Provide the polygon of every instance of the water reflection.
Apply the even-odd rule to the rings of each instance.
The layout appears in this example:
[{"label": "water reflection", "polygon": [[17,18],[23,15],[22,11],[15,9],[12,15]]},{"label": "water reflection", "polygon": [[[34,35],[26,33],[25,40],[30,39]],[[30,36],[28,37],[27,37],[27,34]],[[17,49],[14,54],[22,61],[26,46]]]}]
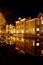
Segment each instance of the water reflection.
[{"label": "water reflection", "polygon": [[20,37],[20,34],[18,38],[18,36],[6,34],[7,35],[2,36],[4,35],[0,35],[0,42],[2,43],[6,42],[4,43],[11,45],[16,44],[15,50],[16,48],[18,51],[18,52],[26,54],[24,53],[30,53],[34,55],[37,54],[39,55],[40,54],[38,53],[43,54],[43,40],[34,38],[33,39],[31,38],[24,38],[24,36],[22,34]]}]

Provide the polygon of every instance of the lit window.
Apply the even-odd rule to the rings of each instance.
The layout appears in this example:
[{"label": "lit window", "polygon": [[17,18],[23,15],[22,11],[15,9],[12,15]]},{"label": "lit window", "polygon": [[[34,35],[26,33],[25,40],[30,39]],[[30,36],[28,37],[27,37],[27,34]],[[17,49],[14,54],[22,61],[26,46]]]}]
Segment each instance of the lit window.
[{"label": "lit window", "polygon": [[43,24],[43,20],[41,20],[41,24]]},{"label": "lit window", "polygon": [[35,46],[35,41],[33,39],[33,46]]},{"label": "lit window", "polygon": [[33,27],[33,32],[34,34],[35,30]]},{"label": "lit window", "polygon": [[19,40],[19,38],[16,39]]},{"label": "lit window", "polygon": [[39,28],[36,28],[36,31],[39,31]]},{"label": "lit window", "polygon": [[15,36],[13,39],[15,40]]},{"label": "lit window", "polygon": [[15,33],[15,29],[13,32]]},{"label": "lit window", "polygon": [[24,41],[23,37],[22,40],[23,41]]},{"label": "lit window", "polygon": [[24,33],[24,30],[20,31],[23,33]]},{"label": "lit window", "polygon": [[41,19],[43,18],[42,16]]},{"label": "lit window", "polygon": [[17,32],[18,34],[18,31]]},{"label": "lit window", "polygon": [[41,50],[41,54],[43,54],[43,50]]},{"label": "lit window", "polygon": [[36,46],[39,46],[39,43],[36,43]]},{"label": "lit window", "polygon": [[0,32],[1,34],[1,29]]}]

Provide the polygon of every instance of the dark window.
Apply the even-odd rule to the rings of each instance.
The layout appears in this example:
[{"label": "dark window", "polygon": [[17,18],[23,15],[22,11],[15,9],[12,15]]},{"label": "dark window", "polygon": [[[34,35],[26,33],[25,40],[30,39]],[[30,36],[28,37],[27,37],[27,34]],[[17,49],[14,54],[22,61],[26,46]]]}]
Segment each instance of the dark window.
[{"label": "dark window", "polygon": [[23,24],[23,23],[22,22],[22,24]]}]

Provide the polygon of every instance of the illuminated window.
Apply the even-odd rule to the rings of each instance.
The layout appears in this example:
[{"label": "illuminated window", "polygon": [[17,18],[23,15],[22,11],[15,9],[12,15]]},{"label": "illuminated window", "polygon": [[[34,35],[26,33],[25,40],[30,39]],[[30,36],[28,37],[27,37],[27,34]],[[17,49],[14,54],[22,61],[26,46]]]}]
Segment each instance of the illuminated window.
[{"label": "illuminated window", "polygon": [[39,31],[39,28],[36,28],[36,31]]},{"label": "illuminated window", "polygon": [[41,19],[43,18],[42,16]]},{"label": "illuminated window", "polygon": [[41,50],[41,54],[43,54],[43,50]]},{"label": "illuminated window", "polygon": [[33,32],[34,34],[35,30],[33,27]]},{"label": "illuminated window", "polygon": [[39,43],[36,43],[36,46],[39,46]]},{"label": "illuminated window", "polygon": [[1,29],[0,32],[1,34]]},{"label": "illuminated window", "polygon": [[43,24],[43,20],[41,20],[41,24]]},{"label": "illuminated window", "polygon": [[18,31],[17,32],[18,34]]},{"label": "illuminated window", "polygon": [[33,46],[35,46],[35,41],[33,39]]},{"label": "illuminated window", "polygon": [[24,41],[23,37],[22,40],[23,41]]},{"label": "illuminated window", "polygon": [[19,40],[19,38],[16,39]]},{"label": "illuminated window", "polygon": [[20,31],[23,33],[24,33],[24,30]]},{"label": "illuminated window", "polygon": [[15,36],[13,39],[15,40]]}]

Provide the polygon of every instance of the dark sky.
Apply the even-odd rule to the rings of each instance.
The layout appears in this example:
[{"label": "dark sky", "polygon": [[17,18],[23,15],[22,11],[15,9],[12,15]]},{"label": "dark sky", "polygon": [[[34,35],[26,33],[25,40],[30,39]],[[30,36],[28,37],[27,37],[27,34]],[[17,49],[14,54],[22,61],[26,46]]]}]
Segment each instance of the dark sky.
[{"label": "dark sky", "polygon": [[[34,0],[29,0],[29,2],[24,0],[24,1],[19,0],[21,1],[12,0],[8,1],[10,0],[3,1],[1,0],[0,5],[0,11],[2,11],[7,21],[7,22],[12,23],[14,23],[15,19],[16,21],[18,17],[26,17],[31,16],[32,18],[37,17],[37,16],[41,11],[43,14],[43,2],[41,1],[36,1],[38,0],[34,1],[36,0],[32,1]],[[11,22],[12,21],[14,22]]]}]

